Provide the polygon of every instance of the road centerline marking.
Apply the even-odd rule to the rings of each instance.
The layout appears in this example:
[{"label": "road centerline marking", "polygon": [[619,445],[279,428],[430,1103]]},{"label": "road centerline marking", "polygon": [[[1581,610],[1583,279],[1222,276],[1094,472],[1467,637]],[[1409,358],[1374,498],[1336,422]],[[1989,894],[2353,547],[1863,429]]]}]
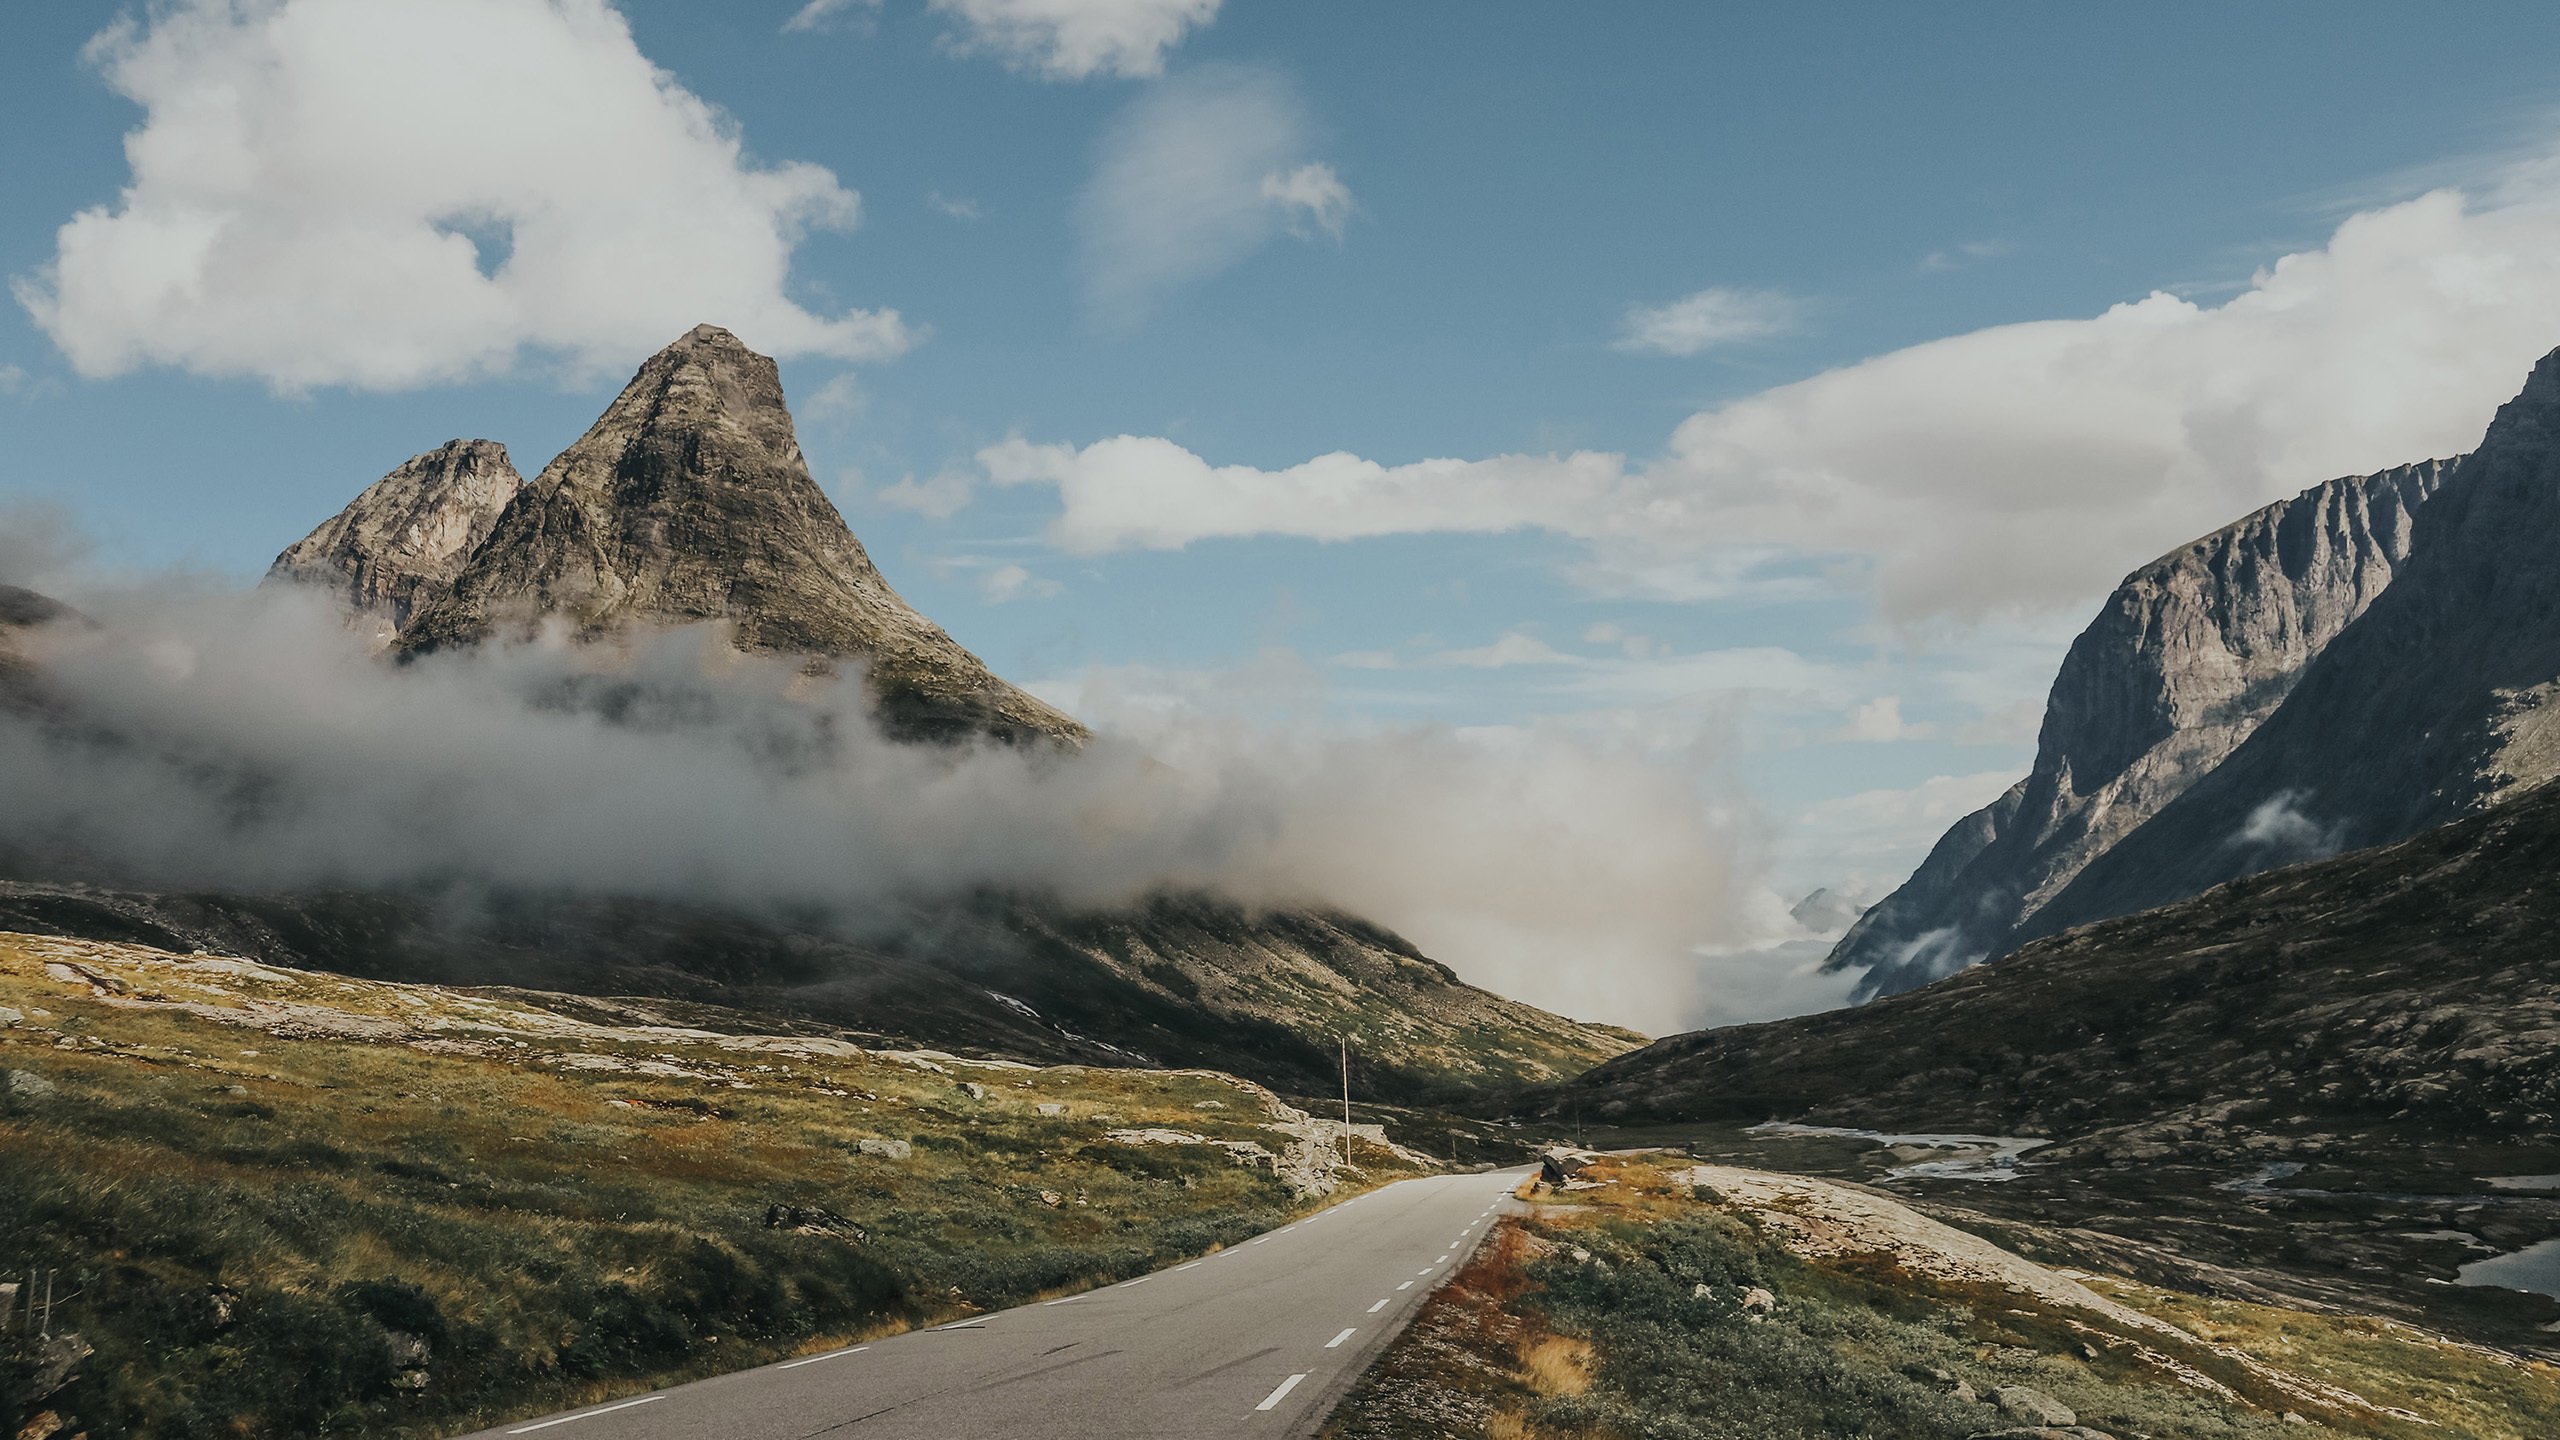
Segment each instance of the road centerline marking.
[{"label": "road centerline marking", "polygon": [[1337,1348],[1353,1336],[1356,1332],[1356,1327],[1346,1327],[1328,1342],[1324,1348]]},{"label": "road centerline marking", "polygon": [[575,1414],[556,1418],[509,1430],[509,1435],[522,1435],[559,1425],[596,1417],[662,1400],[664,1395],[649,1395]]},{"label": "road centerline marking", "polygon": [[1366,1313],[1373,1314],[1377,1313],[1391,1303],[1391,1299],[1380,1299],[1367,1309]]},{"label": "road centerline marking", "polygon": [[1254,1408],[1259,1412],[1272,1411],[1299,1384],[1308,1377],[1306,1372],[1291,1375],[1283,1381],[1262,1401]]}]

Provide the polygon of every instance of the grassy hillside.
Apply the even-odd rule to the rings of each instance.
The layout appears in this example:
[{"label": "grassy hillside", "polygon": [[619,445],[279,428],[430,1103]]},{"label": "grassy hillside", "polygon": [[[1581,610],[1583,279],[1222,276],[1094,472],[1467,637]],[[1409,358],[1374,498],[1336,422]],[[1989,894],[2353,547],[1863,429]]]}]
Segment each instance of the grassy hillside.
[{"label": "grassy hillside", "polygon": [[1126,1276],[1272,1226],[1334,1186],[1411,1173],[1411,1157],[1360,1142],[1353,1172],[1335,1171],[1332,1132],[1253,1085],[1214,1073],[1033,1067],[864,1048],[815,1027],[777,1035],[770,1020],[699,1007],[375,983],[117,944],[0,934],[0,1272],[57,1268],[56,1327],[89,1351],[57,1386],[43,1346],[14,1332],[0,1346],[0,1420],[11,1432],[47,1411],[88,1436],[434,1435]]},{"label": "grassy hillside", "polygon": [[2201,1297],[2103,1274],[2050,1271],[1935,1223],[1873,1192],[1760,1172],[1693,1168],[1685,1161],[1626,1160],[1593,1167],[1600,1187],[1542,1198],[1532,1217],[1505,1223],[1329,1419],[1325,1440],[1579,1440],[1638,1435],[1666,1440],[1953,1440],[2035,1423],[2027,1397],[2000,1403],[2003,1387],[2030,1388],[2102,1436],[2258,1440],[2280,1436],[2536,1440],[2560,1427],[2560,1370],[2382,1320]]},{"label": "grassy hillside", "polygon": [[1641,1035],[1569,1019],[1474,988],[1394,934],[1345,915],[1313,911],[1255,912],[1205,896],[1164,896],[1117,910],[1087,912],[996,895],[866,917],[860,925],[659,901],[546,894],[477,894],[458,902],[387,891],[273,895],[155,893],[0,879],[0,929],[241,955],[296,968],[447,985],[508,984],[589,995],[648,996],[798,1017],[900,1043],[1047,1062],[1197,1066],[1243,1075],[1294,1094],[1330,1094],[1338,1084],[1336,1037],[1353,1034],[1353,1084],[1363,1095],[1424,1104],[1475,1091],[1557,1081],[1643,1043]]}]

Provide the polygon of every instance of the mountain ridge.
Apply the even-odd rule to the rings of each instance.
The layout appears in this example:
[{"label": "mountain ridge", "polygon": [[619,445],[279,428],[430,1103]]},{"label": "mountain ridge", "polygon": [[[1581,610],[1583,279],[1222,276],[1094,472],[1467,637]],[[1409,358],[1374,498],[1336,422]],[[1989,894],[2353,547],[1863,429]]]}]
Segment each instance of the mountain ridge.
[{"label": "mountain ridge", "polygon": [[2092,862],[2221,763],[2280,705],[2309,664],[2375,602],[2408,559],[2415,518],[2437,495],[2456,461],[2433,460],[2315,485],[2155,559],[2126,576],[2070,648],[2052,685],[2030,773],[1990,805],[1956,822],[1909,879],[1858,921],[1825,961],[1826,970],[1862,969],[1859,998],[1911,988],[2012,948],[2036,912]]},{"label": "mountain ridge", "polygon": [[2266,865],[2261,837],[2279,842],[2274,863],[2395,842],[2495,805],[2560,775],[2560,712],[2548,707],[2560,689],[2560,570],[2550,560],[2560,549],[2560,349],[2544,357],[2415,524],[2410,559],[2388,589],[2309,666],[2281,705],[2222,763],[2082,871],[2022,933],[2030,937],[2179,900]]},{"label": "mountain ridge", "polygon": [[456,439],[406,461],[360,493],[344,509],[278,555],[268,571],[266,583],[292,583],[318,588],[349,610],[358,623],[373,625],[381,642],[388,643],[420,610],[445,594],[524,484],[502,444],[481,439]]},{"label": "mountain ridge", "polygon": [[400,634],[394,649],[406,658],[563,623],[577,639],[597,640],[645,628],[717,623],[741,651],[862,665],[884,729],[901,739],[955,741],[982,735],[1013,743],[1082,744],[1091,734],[1080,723],[1006,682],[897,595],[808,472],[774,363],[717,326],[701,325],[648,359],[593,425],[511,500],[445,594],[422,608]]}]

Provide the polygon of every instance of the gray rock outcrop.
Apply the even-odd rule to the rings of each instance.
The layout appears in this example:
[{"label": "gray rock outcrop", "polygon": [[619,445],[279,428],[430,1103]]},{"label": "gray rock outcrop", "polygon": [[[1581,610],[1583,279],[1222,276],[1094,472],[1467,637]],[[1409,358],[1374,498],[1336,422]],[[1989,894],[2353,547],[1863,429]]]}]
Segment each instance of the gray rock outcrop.
[{"label": "gray rock outcrop", "polygon": [[445,595],[523,484],[503,445],[488,440],[458,439],[407,461],[367,488],[343,510],[277,556],[266,582],[307,584],[324,590],[387,641],[407,624],[416,612]]},{"label": "gray rock outcrop", "polygon": [[1864,914],[1832,951],[1825,968],[1862,970],[1859,998],[1908,990],[2015,947],[2047,904],[2110,847],[2150,820],[2240,747],[2278,709],[2312,663],[2383,595],[2410,558],[2417,520],[2458,462],[2432,461],[2317,485],[2145,565],[2127,577],[2071,647],[2053,684],[2032,770],[2015,788],[1953,825],[1906,884]]},{"label": "gray rock outcrop", "polygon": [[2076,1426],[2078,1417],[2072,1409],[2047,1393],[2031,1387],[2014,1385],[1995,1388],[1991,1393],[1992,1403],[2006,1416],[2030,1426],[2060,1428]]},{"label": "gray rock outcrop", "polygon": [[2504,801],[2560,774],[2560,585],[2560,351],[2546,356],[2416,520],[2409,557],[2388,589],[2307,667],[2281,703],[2226,760],[2088,866],[2021,931],[2021,939],[2177,901],[2242,875],[2341,851],[2394,842]]},{"label": "gray rock outcrop", "polygon": [[699,326],[649,360],[588,432],[549,464],[503,514],[445,595],[421,609],[397,642],[411,655],[558,623],[589,639],[650,628],[716,623],[745,652],[862,663],[885,728],[900,738],[954,740],[983,735],[1014,742],[1080,743],[1088,734],[1079,723],[1007,683],[894,593],[808,472],[774,363],[717,326]]}]

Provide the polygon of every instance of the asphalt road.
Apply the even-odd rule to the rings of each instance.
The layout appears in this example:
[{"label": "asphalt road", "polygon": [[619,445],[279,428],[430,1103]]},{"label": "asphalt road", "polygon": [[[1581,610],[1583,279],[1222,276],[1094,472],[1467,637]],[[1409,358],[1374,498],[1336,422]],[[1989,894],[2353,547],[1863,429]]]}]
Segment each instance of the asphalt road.
[{"label": "asphalt road", "polygon": [[543,1418],[482,1430],[468,1440],[539,1436],[546,1440],[792,1440],[932,1437],[936,1440],[1143,1440],[1147,1437],[1297,1437],[1311,1435],[1340,1396],[1482,1238],[1525,1171],[1409,1180],[1390,1185],[1228,1250],[1107,1288]]}]

